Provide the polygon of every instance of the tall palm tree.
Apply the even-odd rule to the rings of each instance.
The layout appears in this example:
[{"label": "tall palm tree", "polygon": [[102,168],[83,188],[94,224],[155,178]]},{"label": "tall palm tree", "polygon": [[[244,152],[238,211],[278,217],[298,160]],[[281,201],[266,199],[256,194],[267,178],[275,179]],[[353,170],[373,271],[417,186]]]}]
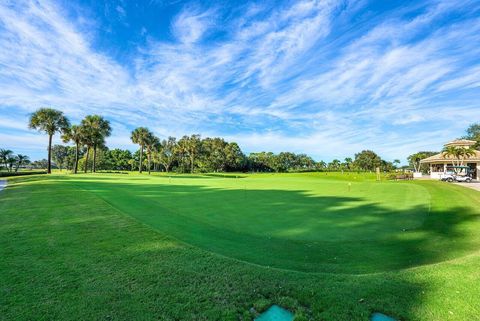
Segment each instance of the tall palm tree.
[{"label": "tall palm tree", "polygon": [[29,157],[26,155],[18,154],[16,157],[16,163],[15,172],[18,172],[18,170],[20,167],[20,166],[29,161]]},{"label": "tall palm tree", "polygon": [[41,108],[35,112],[31,115],[29,124],[29,128],[34,129],[45,132],[49,137],[48,152],[48,159],[47,172],[51,174],[51,156],[52,138],[56,132],[63,132],[69,127],[69,123],[68,119],[64,116],[63,112],[54,109],[48,108]]},{"label": "tall palm tree", "polygon": [[[97,148],[105,145],[105,138],[111,135],[111,129],[109,121],[98,115],[87,115],[82,122],[82,127],[84,127],[88,136],[87,142],[89,143],[89,147],[93,149],[93,160],[92,171],[96,173],[96,160]],[[88,150],[88,144],[87,147]]]},{"label": "tall palm tree", "polygon": [[82,140],[81,138],[82,143],[86,148],[85,158],[84,167],[84,173],[87,173],[88,169],[88,165],[91,148],[93,147],[94,143],[94,137],[91,131],[91,128],[83,126],[83,123],[81,126],[81,130]]},{"label": "tall palm tree", "polygon": [[79,153],[80,146],[81,146],[84,140],[84,132],[82,126],[76,125],[72,125],[62,136],[63,141],[66,143],[70,141],[74,142],[76,147],[75,152],[74,174],[77,174],[78,169]]},{"label": "tall palm tree", "polygon": [[143,152],[149,137],[151,134],[148,128],[142,127],[137,127],[131,134],[131,139],[133,143],[140,145],[139,151],[140,151],[139,169],[139,173],[142,173],[143,163]]},{"label": "tall palm tree", "polygon": [[151,131],[148,135],[147,139],[145,144],[148,162],[147,165],[149,175],[151,172],[151,164],[152,154],[153,154],[155,150],[159,149],[160,145],[160,141],[158,137],[156,137]]},{"label": "tall palm tree", "polygon": [[7,171],[8,169],[9,171],[8,162],[9,158],[11,158],[13,154],[13,151],[5,149],[0,149],[0,159],[3,163]]}]

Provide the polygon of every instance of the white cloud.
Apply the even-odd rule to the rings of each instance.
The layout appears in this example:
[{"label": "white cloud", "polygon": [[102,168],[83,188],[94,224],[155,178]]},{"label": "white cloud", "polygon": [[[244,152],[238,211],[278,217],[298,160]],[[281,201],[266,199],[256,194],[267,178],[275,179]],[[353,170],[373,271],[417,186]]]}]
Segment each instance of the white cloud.
[{"label": "white cloud", "polygon": [[205,34],[214,24],[215,16],[215,12],[212,10],[202,12],[198,9],[194,9],[189,7],[183,10],[176,18],[172,25],[172,31],[179,41],[185,44],[192,44],[200,40]]}]

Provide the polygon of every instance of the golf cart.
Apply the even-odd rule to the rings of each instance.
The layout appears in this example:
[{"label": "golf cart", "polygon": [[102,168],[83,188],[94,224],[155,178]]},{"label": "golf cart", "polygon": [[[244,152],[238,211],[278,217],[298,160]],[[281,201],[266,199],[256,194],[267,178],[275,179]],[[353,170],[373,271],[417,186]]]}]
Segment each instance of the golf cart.
[{"label": "golf cart", "polygon": [[472,173],[471,169],[467,166],[448,166],[445,172],[440,176],[440,180],[450,182],[465,182],[470,183],[472,180]]}]

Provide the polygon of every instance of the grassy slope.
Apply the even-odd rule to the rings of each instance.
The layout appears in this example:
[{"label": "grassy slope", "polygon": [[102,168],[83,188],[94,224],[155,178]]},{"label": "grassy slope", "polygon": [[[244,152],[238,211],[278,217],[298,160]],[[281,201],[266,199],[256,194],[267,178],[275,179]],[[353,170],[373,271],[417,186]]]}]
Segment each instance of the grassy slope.
[{"label": "grassy slope", "polygon": [[[401,271],[363,275],[308,274],[255,266],[216,255],[178,242],[138,222],[99,197],[101,188],[92,193],[79,182],[72,184],[62,177],[12,178],[9,186],[0,196],[0,307],[0,318],[7,320],[47,319],[78,320],[92,319],[228,320],[238,320],[239,314],[248,317],[248,309],[253,305],[261,309],[272,303],[279,303],[316,320],[366,320],[371,311],[379,310],[406,320],[460,320],[475,319],[480,311],[476,298],[480,297],[479,280],[480,259],[477,252],[446,262]],[[464,215],[450,214],[445,225],[436,220],[429,223],[437,235],[448,234],[454,240],[439,255],[447,254],[459,247],[471,247],[461,241],[474,239],[476,233],[469,228],[478,221],[477,214],[468,211]],[[433,213],[452,206],[457,196],[478,206],[479,194],[462,188],[425,182],[435,200]],[[423,252],[421,245],[418,254]]]}]

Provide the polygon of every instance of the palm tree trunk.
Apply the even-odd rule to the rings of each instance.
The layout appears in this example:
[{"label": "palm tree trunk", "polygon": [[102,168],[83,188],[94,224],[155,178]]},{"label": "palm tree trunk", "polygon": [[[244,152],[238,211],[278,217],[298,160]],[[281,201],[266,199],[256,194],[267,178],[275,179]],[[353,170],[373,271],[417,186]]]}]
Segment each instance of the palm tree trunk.
[{"label": "palm tree trunk", "polygon": [[79,145],[77,142],[76,146],[75,159],[74,170],[74,174],[77,174],[78,168],[78,161],[79,149]]},{"label": "palm tree trunk", "polygon": [[96,172],[96,155],[97,145],[95,144],[93,148],[94,148],[93,151],[94,149],[93,157],[92,172]]},{"label": "palm tree trunk", "polygon": [[143,161],[143,145],[141,145],[140,152],[139,168],[139,173],[142,173]]},{"label": "palm tree trunk", "polygon": [[48,164],[47,173],[50,174],[51,172],[51,151],[52,139],[53,135],[49,135],[49,139],[48,152]]},{"label": "palm tree trunk", "polygon": [[84,169],[84,173],[87,173],[88,168],[88,164],[89,156],[90,146],[87,146],[87,149],[85,162]]},{"label": "palm tree trunk", "polygon": [[195,172],[194,171],[194,157],[193,154],[190,158],[191,164],[191,173]]},{"label": "palm tree trunk", "polygon": [[147,156],[148,160],[148,173],[150,176],[151,172],[151,155],[150,152]]}]

